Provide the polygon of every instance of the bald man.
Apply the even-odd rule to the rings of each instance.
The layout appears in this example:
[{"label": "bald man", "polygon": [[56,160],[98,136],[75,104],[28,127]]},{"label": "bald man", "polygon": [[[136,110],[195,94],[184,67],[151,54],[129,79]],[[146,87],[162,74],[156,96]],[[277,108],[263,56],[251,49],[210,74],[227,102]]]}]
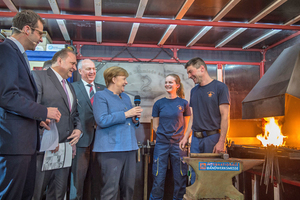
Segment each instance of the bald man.
[{"label": "bald man", "polygon": [[[83,193],[87,190],[84,194],[88,195],[92,193],[92,197],[96,192],[88,191],[93,187],[98,187],[98,185],[93,178],[89,177],[89,169],[92,162],[92,148],[95,131],[96,124],[94,119],[92,103],[93,103],[93,96],[96,92],[104,89],[106,86],[94,83],[96,75],[96,70],[95,65],[93,61],[89,59],[85,59],[80,61],[78,65],[78,71],[81,76],[81,80],[76,82],[72,83],[73,88],[74,87],[77,98],[77,106],[83,130],[83,137],[79,141],[76,146],[76,155],[73,160],[72,167],[71,186],[70,199],[83,199]],[[97,172],[93,171],[93,177],[100,178],[96,177]],[[99,188],[97,188],[93,191],[99,191]],[[89,198],[85,196],[84,200]],[[84,184],[86,181],[86,185]]]}]

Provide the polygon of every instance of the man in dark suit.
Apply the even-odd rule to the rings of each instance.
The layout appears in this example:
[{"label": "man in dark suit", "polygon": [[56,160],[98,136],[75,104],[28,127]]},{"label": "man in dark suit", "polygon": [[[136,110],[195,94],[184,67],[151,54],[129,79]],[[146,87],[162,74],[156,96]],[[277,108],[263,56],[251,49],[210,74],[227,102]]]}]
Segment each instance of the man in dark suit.
[{"label": "man in dark suit", "polygon": [[[32,11],[26,10],[17,13],[13,20],[13,35],[0,44],[0,78],[1,82],[0,91],[0,199],[27,200],[31,200],[33,193],[35,180],[36,158],[36,151],[39,147],[38,127],[39,121],[45,120],[49,118],[59,121],[60,117],[60,113],[57,108],[50,108],[36,103],[37,95],[37,90],[35,82],[30,73],[30,67],[25,50],[34,50],[37,44],[42,41],[43,27],[44,22],[41,17]],[[44,121],[41,125],[45,125]]]},{"label": "man in dark suit", "polygon": [[[94,167],[95,163],[93,161],[92,145],[94,137],[95,127],[95,123],[92,106],[93,99],[93,95],[98,91],[102,90],[106,87],[104,85],[93,83],[96,76],[96,70],[94,62],[89,59],[85,59],[80,61],[78,65],[78,71],[81,76],[81,80],[76,82],[72,83],[77,97],[77,105],[80,118],[83,130],[84,135],[79,141],[76,146],[76,155],[73,161],[72,165],[71,182],[71,186],[70,199],[93,199],[100,197],[100,193],[97,197],[90,198],[89,195],[94,196],[96,191],[101,188],[91,189],[96,187],[100,187],[96,179],[101,180],[97,177],[97,172],[95,173]],[[92,170],[92,174],[90,173]]]},{"label": "man in dark suit", "polygon": [[[33,71],[33,75],[37,84],[38,90],[38,98],[37,102],[43,105],[57,107],[61,113],[61,120],[56,124],[59,137],[59,143],[69,142],[73,147],[77,143],[81,136],[82,131],[79,116],[77,109],[76,96],[74,89],[66,79],[72,77],[72,73],[76,70],[76,56],[74,52],[68,49],[63,49],[55,54],[52,59],[52,67],[47,70]],[[44,153],[39,153],[37,157],[37,164],[36,177],[37,177],[33,199],[37,200],[41,199],[46,188],[47,188],[46,195],[46,199],[60,200],[64,199],[65,194],[67,190],[68,177],[70,172],[70,167],[45,171],[41,171],[42,167]]]}]

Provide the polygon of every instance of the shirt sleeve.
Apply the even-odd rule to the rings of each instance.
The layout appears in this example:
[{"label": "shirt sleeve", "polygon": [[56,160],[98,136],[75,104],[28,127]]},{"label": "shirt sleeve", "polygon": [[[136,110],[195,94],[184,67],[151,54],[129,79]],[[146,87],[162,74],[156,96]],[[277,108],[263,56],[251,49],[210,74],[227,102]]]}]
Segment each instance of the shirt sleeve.
[{"label": "shirt sleeve", "polygon": [[185,99],[185,103],[183,104],[185,104],[183,116],[191,116],[191,113],[189,104]]},{"label": "shirt sleeve", "polygon": [[224,104],[230,104],[230,97],[228,88],[226,84],[222,84],[222,86],[218,96],[219,104],[219,105]]},{"label": "shirt sleeve", "polygon": [[153,106],[152,113],[152,117],[159,117],[159,103],[157,100]]},{"label": "shirt sleeve", "polygon": [[194,88],[192,88],[190,94],[190,102],[189,106],[192,107],[192,98],[194,90]]}]

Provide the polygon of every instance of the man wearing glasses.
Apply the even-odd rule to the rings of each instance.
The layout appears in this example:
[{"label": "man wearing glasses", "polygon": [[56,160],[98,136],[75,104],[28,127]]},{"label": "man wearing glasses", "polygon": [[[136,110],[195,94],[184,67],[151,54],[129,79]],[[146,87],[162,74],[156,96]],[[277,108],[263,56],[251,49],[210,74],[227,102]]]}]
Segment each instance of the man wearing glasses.
[{"label": "man wearing glasses", "polygon": [[30,72],[30,66],[25,50],[34,50],[38,43],[43,41],[42,39],[44,22],[41,17],[32,11],[26,10],[17,13],[13,20],[13,35],[0,44],[0,78],[1,82],[0,91],[0,199],[31,200],[34,191],[36,167],[36,152],[39,148],[40,140],[39,142],[38,125],[49,128],[44,121],[47,119],[54,119],[59,122],[61,115],[57,108],[49,107],[36,103],[38,91],[34,80]]}]

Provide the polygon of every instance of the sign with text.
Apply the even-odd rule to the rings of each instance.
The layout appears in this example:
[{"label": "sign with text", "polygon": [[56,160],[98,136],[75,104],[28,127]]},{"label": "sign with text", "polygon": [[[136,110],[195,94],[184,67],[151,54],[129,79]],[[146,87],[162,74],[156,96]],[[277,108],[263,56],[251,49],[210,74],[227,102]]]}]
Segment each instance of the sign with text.
[{"label": "sign with text", "polygon": [[240,169],[240,163],[238,162],[199,162],[199,170],[204,171],[239,171]]}]

